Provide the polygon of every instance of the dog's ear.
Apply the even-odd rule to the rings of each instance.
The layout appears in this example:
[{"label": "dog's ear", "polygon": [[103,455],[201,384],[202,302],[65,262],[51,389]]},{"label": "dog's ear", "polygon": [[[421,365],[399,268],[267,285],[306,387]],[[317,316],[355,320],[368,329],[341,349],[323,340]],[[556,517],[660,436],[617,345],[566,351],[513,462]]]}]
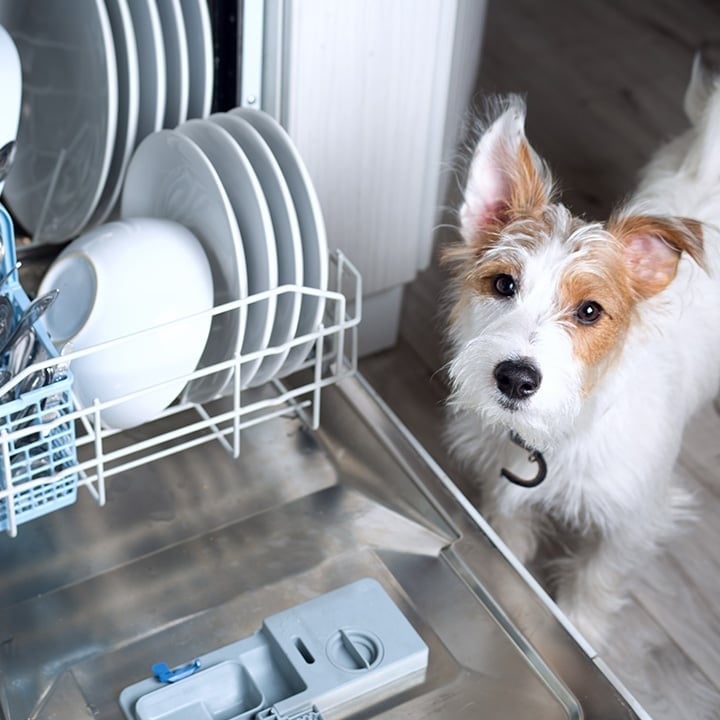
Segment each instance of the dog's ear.
[{"label": "dog's ear", "polygon": [[720,44],[715,43],[704,43],[696,54],[694,60],[689,84],[684,97],[684,109],[689,120],[696,126],[700,124],[704,113],[717,86],[720,73]]},{"label": "dog's ear", "polygon": [[513,96],[503,102],[504,110],[482,135],[474,151],[469,170],[463,202],[459,213],[462,234],[466,242],[473,243],[484,230],[496,230],[515,216],[535,214],[547,204],[552,194],[552,179],[546,166],[529,144],[524,133],[525,104],[518,96]]},{"label": "dog's ear", "polygon": [[629,215],[611,218],[606,229],[622,242],[625,267],[628,271],[633,290],[638,298],[646,299],[664,290],[675,277],[682,252],[686,252],[699,266],[704,267],[703,231],[700,223],[691,219],[671,217],[659,217],[644,215]]}]

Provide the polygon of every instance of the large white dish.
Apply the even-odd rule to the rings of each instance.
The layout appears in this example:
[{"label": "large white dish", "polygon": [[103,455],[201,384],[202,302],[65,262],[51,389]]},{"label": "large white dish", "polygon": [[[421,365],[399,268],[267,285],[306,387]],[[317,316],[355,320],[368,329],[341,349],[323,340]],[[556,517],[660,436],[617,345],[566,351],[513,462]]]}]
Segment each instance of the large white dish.
[{"label": "large white dish", "polygon": [[[201,242],[210,262],[214,287],[214,302],[217,306],[246,297],[248,290],[246,268],[239,230],[232,207],[217,173],[205,155],[192,140],[172,130],[162,130],[147,137],[138,147],[129,164],[121,204],[122,217],[153,217],[173,220],[190,229]],[[236,310],[220,313],[214,316],[207,345],[198,366],[203,368],[234,358],[240,348],[245,327],[246,309],[242,307]],[[184,400],[199,403],[208,401],[221,393],[232,373],[231,368],[194,379],[184,391]],[[136,261],[141,264],[144,260],[141,253]]]},{"label": "large white dish", "polygon": [[16,161],[5,185],[4,195],[15,216],[37,243],[62,242],[75,236],[85,227],[95,208],[105,184],[115,143],[118,103],[117,73],[114,46],[109,19],[103,0],[69,3],[64,0],[46,0],[39,9],[36,3],[0,0],[0,24],[8,30],[18,49],[23,71],[23,111],[18,132]]},{"label": "large white dish", "polygon": [[189,95],[190,75],[185,25],[180,0],[151,0],[156,2],[160,17],[165,52],[166,68],[166,104],[163,124],[163,128],[174,128],[179,124],[187,119]]},{"label": "large white dish", "polygon": [[[205,154],[218,174],[234,212],[242,240],[248,279],[248,291],[250,295],[276,289],[278,280],[277,257],[274,234],[270,213],[262,188],[246,155],[228,133],[220,127],[205,120],[195,119],[187,122],[178,127],[176,131],[192,139]],[[276,297],[272,295],[267,299],[248,304],[247,319],[242,346],[243,356],[266,349],[270,340],[276,309]],[[259,357],[241,364],[241,388],[247,387],[253,380],[263,358]]]},{"label": "large white dish", "polygon": [[[326,291],[328,282],[328,253],[325,226],[319,202],[307,170],[292,141],[284,129],[269,114],[249,108],[236,108],[230,112],[244,118],[261,134],[275,156],[288,184],[296,209],[302,238],[304,286]],[[303,295],[297,337],[314,332],[322,321],[325,303],[324,298],[319,296]],[[304,362],[315,341],[308,341],[292,348],[280,372],[280,376],[290,374]]]},{"label": "large white dish", "polygon": [[[3,110],[0,114],[0,152],[2,152],[2,168],[3,174],[7,173],[16,151],[12,149],[16,140],[21,106],[22,86],[22,74],[18,52],[12,39],[5,29],[0,26],[0,87],[2,88]],[[5,182],[0,178],[0,191],[1,193]]]},{"label": "large white dish", "polygon": [[[185,376],[194,370],[206,344],[211,322],[213,291],[211,271],[202,246],[189,230],[174,222],[146,217],[101,225],[85,233],[65,248],[48,270],[40,286],[42,294],[58,287],[60,294],[43,319],[55,343],[68,344],[71,352],[94,347],[104,342],[127,338],[110,347],[72,360],[73,392],[81,407],[91,407],[96,399],[105,402],[120,401],[101,411],[101,419],[107,427],[126,429],[154,419],[176,398],[185,384]],[[133,393],[139,393],[134,398],[122,399]]]},{"label": "large white dish", "polygon": [[[210,120],[225,129],[242,148],[250,162],[259,181],[270,211],[273,226],[278,264],[278,284],[302,286],[303,282],[303,268],[302,245],[298,220],[290,191],[275,157],[258,131],[243,118],[225,113],[210,115]],[[302,296],[296,292],[283,292],[278,295],[274,324],[269,346],[276,348],[283,346],[295,337],[299,319]],[[288,347],[282,351],[272,353],[265,357],[253,380],[253,384],[261,384],[273,378],[283,365],[290,351]]]},{"label": "large white dish", "polygon": [[167,91],[166,86],[166,65],[164,44],[159,12],[154,0],[128,0],[135,34],[140,72],[140,91],[136,145],[149,134],[162,128],[164,117]]},{"label": "large white dish", "polygon": [[189,84],[188,118],[204,118],[208,116],[211,109],[214,81],[214,60],[213,43],[211,23],[207,0],[180,0],[182,8],[186,33],[190,73]]},{"label": "large white dish", "polygon": [[114,40],[118,80],[118,118],[115,144],[104,188],[89,222],[89,227],[104,222],[114,209],[121,191],[124,174],[131,154],[135,147],[138,121],[140,82],[137,47],[133,25],[127,0],[105,0]]}]

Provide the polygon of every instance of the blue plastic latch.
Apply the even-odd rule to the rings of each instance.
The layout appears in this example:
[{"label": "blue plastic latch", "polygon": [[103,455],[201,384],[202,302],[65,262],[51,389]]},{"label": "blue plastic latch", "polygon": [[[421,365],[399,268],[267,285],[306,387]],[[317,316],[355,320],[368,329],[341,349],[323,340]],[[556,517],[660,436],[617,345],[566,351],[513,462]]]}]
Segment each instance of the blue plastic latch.
[{"label": "blue plastic latch", "polygon": [[173,683],[183,679],[192,675],[201,668],[201,662],[198,658],[190,663],[172,669],[164,662],[157,663],[152,666],[152,672],[156,679],[163,683]]}]

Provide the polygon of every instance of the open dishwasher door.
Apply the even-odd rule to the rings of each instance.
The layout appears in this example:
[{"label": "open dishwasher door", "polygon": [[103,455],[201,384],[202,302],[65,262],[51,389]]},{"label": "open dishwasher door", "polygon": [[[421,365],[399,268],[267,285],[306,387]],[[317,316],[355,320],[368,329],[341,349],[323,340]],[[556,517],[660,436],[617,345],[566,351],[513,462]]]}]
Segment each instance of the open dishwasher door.
[{"label": "open dishwasher door", "polygon": [[[106,508],[98,508],[85,492],[73,506],[30,523],[17,538],[0,536],[3,577],[0,593],[0,702],[5,720],[33,719],[124,718],[118,699],[122,690],[151,676],[151,666],[161,661],[174,668],[253,634],[266,618],[366,577],[379,584],[429,649],[426,672],[411,682],[387,685],[327,712],[323,717],[440,718],[631,718],[647,716],[607,674],[589,649],[566,628],[554,607],[508,554],[470,505],[357,376],[323,390],[321,430],[309,431],[295,418],[279,417],[244,430],[240,460],[234,462],[218,443],[192,449],[118,475],[108,484]],[[226,706],[209,715],[214,718],[246,717]],[[246,716],[269,717],[254,711]]]}]

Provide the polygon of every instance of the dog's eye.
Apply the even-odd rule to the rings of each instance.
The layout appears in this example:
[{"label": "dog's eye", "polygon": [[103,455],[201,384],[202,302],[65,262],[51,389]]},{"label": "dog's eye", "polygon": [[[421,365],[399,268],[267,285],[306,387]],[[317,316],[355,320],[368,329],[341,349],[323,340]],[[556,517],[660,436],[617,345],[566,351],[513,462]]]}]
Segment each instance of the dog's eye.
[{"label": "dog's eye", "polygon": [[590,325],[596,323],[600,318],[603,312],[602,306],[598,303],[594,301],[583,301],[576,311],[576,317],[579,322],[585,325]]},{"label": "dog's eye", "polygon": [[494,276],[493,281],[493,289],[497,295],[505,297],[511,297],[515,295],[517,288],[514,278],[510,275],[506,274],[499,274]]}]

